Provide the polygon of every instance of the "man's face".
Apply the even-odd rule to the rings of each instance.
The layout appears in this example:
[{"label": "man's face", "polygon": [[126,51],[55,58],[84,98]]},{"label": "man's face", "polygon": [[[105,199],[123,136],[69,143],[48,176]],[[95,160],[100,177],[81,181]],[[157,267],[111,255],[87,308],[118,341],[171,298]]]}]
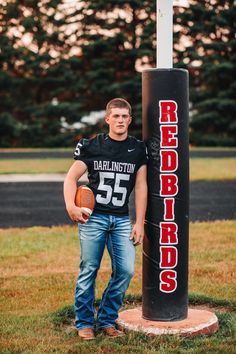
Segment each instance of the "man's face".
[{"label": "man's face", "polygon": [[126,135],[128,131],[128,128],[130,124],[132,119],[129,113],[129,110],[125,108],[112,108],[109,115],[105,118],[106,123],[109,125],[109,132],[113,135],[121,136],[122,135]]}]

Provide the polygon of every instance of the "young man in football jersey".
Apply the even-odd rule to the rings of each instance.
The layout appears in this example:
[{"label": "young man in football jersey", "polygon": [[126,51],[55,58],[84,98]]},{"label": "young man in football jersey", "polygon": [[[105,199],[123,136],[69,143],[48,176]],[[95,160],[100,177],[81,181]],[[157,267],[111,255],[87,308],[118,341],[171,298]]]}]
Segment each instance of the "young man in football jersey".
[{"label": "young man in football jersey", "polygon": [[[147,162],[146,149],[144,143],[128,135],[128,129],[131,122],[131,105],[123,99],[117,98],[112,100],[107,104],[105,120],[109,127],[109,134],[99,134],[93,139],[83,139],[78,143],[74,156],[75,160],[66,177],[64,185],[64,194],[67,211],[71,219],[79,223],[79,233],[81,249],[80,271],[76,285],[75,296],[75,304],[76,326],[79,336],[85,340],[94,339],[94,317],[95,281],[105,247],[107,247],[111,259],[112,271],[110,280],[102,298],[97,314],[97,325],[107,336],[116,337],[123,335],[115,326],[119,310],[122,304],[124,296],[134,272],[135,246],[142,244],[144,233],[144,221],[147,202],[147,185],[146,178],[147,170],[146,166]],[[81,208],[75,206],[74,200],[77,186],[77,180],[88,170],[89,186],[94,193],[96,202],[94,211],[87,221],[84,217]],[[128,206],[129,196],[134,187],[135,193],[136,222],[132,229],[129,217]]]}]

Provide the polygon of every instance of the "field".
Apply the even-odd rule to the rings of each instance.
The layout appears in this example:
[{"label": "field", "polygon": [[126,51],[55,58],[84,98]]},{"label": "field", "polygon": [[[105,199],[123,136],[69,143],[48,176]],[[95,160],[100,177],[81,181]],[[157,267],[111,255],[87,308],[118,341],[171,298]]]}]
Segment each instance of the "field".
[{"label": "field", "polygon": [[[108,340],[100,333],[94,343],[81,343],[73,329],[64,325],[69,321],[72,310],[74,287],[79,265],[79,242],[77,236],[77,227],[71,226],[54,227],[50,228],[40,227],[0,230],[1,249],[0,254],[1,287],[0,308],[1,313],[0,324],[1,335],[0,344],[0,352],[7,353],[128,353],[235,353],[233,333],[235,329],[235,316],[234,312],[236,289],[234,284],[235,274],[234,250],[236,229],[236,221],[219,221],[206,223],[190,223],[190,272],[189,287],[191,303],[202,303],[213,306],[219,318],[221,325],[220,332],[210,337],[201,336],[194,339],[186,339],[178,337],[172,337],[150,338],[139,334],[131,333],[122,338],[114,340]],[[134,301],[139,301],[141,294],[141,247],[137,251],[137,258],[135,275],[129,288],[127,295]],[[109,277],[110,261],[106,253],[98,276],[96,298],[100,298]]]},{"label": "field", "polygon": [[[73,159],[11,159],[7,160],[3,159],[0,162],[0,174],[21,174],[54,173],[66,173],[73,162]],[[190,161],[190,181],[203,180],[236,180],[236,167],[235,158],[223,158],[225,159],[217,158],[191,158]]]},{"label": "field", "polygon": [[[139,333],[128,333],[125,337],[113,340],[105,338],[103,334],[99,334],[93,343],[85,343],[80,341],[72,325],[74,288],[79,268],[80,249],[76,226],[17,228],[0,229],[0,270],[1,274],[0,307],[0,353],[9,354],[30,353],[111,354],[167,354],[172,353],[231,354],[235,353],[236,343],[235,338],[236,322],[235,247],[236,221],[225,220],[223,221],[190,223],[189,299],[191,306],[198,306],[211,309],[217,314],[220,324],[220,330],[212,336],[200,336],[189,339],[177,336],[148,337]],[[190,163],[190,180],[219,180],[223,181],[236,180],[236,166],[234,158],[191,158]],[[73,159],[0,159],[0,174],[35,173],[66,173]],[[142,266],[142,249],[138,246],[137,251],[135,275],[129,287],[123,309],[140,304],[141,300]],[[110,261],[106,252],[99,272],[96,290],[97,304],[110,276]],[[44,151],[40,149],[25,149],[25,151]]]}]

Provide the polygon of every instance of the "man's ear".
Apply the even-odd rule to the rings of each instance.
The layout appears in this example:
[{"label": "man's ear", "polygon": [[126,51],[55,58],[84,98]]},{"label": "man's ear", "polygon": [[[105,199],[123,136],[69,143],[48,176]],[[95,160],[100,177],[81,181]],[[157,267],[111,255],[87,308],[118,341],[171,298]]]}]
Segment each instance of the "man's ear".
[{"label": "man's ear", "polygon": [[108,125],[109,123],[109,116],[106,115],[105,117],[105,121]]}]

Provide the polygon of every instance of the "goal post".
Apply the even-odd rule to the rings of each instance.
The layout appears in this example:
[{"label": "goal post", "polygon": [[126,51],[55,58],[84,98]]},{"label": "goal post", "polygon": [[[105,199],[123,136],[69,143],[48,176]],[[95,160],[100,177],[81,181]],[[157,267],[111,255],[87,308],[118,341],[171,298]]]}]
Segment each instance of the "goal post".
[{"label": "goal post", "polygon": [[174,321],[186,319],[188,310],[188,261],[189,217],[189,150],[188,127],[188,70],[172,68],[173,28],[173,0],[157,0],[157,68],[142,71],[142,100],[143,138],[147,145],[149,154],[148,175],[148,205],[145,224],[145,237],[143,247],[143,277],[142,316],[147,320]]}]

